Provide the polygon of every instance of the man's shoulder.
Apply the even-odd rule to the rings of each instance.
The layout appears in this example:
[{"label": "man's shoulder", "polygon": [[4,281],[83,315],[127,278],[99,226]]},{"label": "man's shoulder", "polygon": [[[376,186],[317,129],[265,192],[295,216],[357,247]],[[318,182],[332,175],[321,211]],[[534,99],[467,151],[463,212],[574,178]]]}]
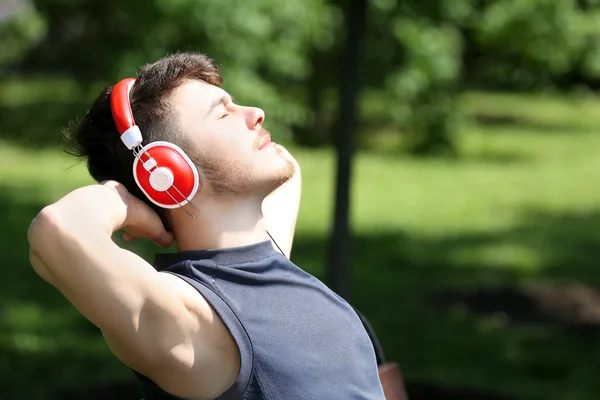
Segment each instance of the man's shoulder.
[{"label": "man's shoulder", "polygon": [[180,276],[172,273],[161,272],[160,275],[164,285],[170,288],[170,293],[176,293],[193,320],[193,324],[183,327],[179,340],[175,338],[163,338],[167,341],[174,340],[188,342],[182,347],[179,342],[174,348],[178,350],[165,359],[161,368],[146,374],[158,387],[168,393],[185,398],[189,398],[213,396],[227,389],[235,380],[239,366],[239,352],[235,341],[216,311],[201,293]]}]

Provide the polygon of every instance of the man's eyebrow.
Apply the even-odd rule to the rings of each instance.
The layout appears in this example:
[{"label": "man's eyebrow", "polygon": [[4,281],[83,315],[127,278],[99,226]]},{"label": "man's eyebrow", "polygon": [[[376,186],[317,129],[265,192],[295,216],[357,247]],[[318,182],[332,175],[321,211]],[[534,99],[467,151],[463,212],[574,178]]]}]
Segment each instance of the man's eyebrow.
[{"label": "man's eyebrow", "polygon": [[228,95],[224,95],[220,97],[215,99],[208,108],[207,115],[212,113],[217,106],[221,105],[225,105],[234,100]]}]

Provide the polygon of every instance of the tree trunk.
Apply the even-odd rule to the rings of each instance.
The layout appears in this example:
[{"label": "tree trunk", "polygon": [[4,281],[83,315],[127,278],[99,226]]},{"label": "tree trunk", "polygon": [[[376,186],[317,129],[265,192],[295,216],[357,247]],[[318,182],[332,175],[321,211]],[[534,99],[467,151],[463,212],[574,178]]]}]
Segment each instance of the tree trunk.
[{"label": "tree trunk", "polygon": [[350,283],[351,279],[350,262],[350,226],[349,222],[352,158],[354,150],[354,140],[357,118],[357,104],[361,84],[362,58],[367,6],[366,0],[350,0],[347,20],[347,37],[341,69],[343,74],[339,94],[339,101],[340,105],[337,126],[337,173],[334,224],[330,247],[329,260],[326,271],[326,279],[329,286],[341,296],[347,299],[350,295]]}]

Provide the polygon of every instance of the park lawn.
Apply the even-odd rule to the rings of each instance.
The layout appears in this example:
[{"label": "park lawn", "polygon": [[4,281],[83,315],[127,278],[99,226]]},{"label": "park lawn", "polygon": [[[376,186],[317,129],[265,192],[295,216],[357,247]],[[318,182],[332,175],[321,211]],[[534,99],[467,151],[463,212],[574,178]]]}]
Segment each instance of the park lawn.
[{"label": "park lawn", "polygon": [[[458,136],[462,158],[416,159],[404,156],[361,153],[356,158],[352,190],[353,268],[351,301],[369,317],[382,340],[388,359],[399,362],[408,381],[426,381],[451,386],[466,386],[510,394],[519,399],[556,399],[585,400],[597,398],[600,348],[595,341],[556,324],[519,324],[500,314],[475,315],[458,306],[442,311],[433,307],[431,296],[441,291],[570,282],[600,283],[596,255],[600,247],[600,186],[595,184],[600,174],[600,141],[599,100],[472,93],[462,99],[467,116],[494,116],[486,125],[470,120]],[[74,108],[80,113],[82,105],[71,106],[68,92],[56,96],[65,103],[51,105],[52,90],[40,90],[38,96],[18,97],[19,86],[0,86],[0,200],[5,210],[0,216],[0,264],[4,270],[0,282],[0,387],[7,398],[47,399],[69,388],[131,379],[131,373],[110,355],[98,333],[55,291],[34,274],[28,264],[26,229],[37,210],[74,188],[91,182],[83,167],[64,157],[55,145],[27,144],[21,131],[60,135],[59,129]],[[331,221],[335,159],[331,151],[295,149],[304,177],[303,196],[292,259],[301,267],[322,278]],[[147,242],[128,245],[149,260],[157,249]],[[49,106],[55,113],[33,113]]]}]

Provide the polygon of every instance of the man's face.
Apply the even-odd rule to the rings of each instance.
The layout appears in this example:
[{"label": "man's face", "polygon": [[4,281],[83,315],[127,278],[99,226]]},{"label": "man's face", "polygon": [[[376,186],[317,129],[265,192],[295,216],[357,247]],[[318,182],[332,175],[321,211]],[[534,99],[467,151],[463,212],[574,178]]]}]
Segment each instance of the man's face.
[{"label": "man's face", "polygon": [[174,91],[171,101],[174,107],[175,115],[184,133],[196,148],[195,153],[188,154],[199,167],[201,177],[217,195],[250,195],[265,196],[290,178],[294,172],[294,166],[283,157],[278,146],[270,141],[270,134],[261,127],[265,117],[262,109],[234,104],[231,98],[223,89],[201,81],[190,80]]}]

